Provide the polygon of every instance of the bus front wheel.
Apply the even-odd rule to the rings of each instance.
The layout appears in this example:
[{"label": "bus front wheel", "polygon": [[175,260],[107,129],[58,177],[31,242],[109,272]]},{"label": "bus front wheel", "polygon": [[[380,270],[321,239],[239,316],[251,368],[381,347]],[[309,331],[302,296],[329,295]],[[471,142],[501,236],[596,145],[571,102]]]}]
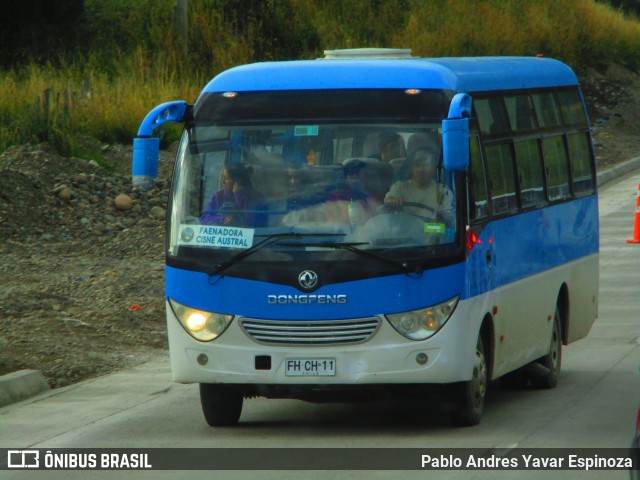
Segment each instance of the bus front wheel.
[{"label": "bus front wheel", "polygon": [[479,337],[477,343],[474,359],[473,372],[471,380],[454,385],[454,400],[458,405],[454,420],[457,425],[464,426],[473,426],[479,423],[483,413],[488,382],[488,370],[482,338]]},{"label": "bus front wheel", "polygon": [[241,389],[232,385],[206,384],[200,383],[200,396],[203,413],[206,421],[210,426],[231,426],[237,424],[241,414],[243,403],[243,393]]}]

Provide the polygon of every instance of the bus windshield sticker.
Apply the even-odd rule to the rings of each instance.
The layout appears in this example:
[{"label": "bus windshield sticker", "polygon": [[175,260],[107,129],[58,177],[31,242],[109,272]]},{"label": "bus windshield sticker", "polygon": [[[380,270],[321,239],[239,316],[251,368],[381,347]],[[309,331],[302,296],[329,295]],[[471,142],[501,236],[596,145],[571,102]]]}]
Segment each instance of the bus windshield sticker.
[{"label": "bus windshield sticker", "polygon": [[317,125],[312,125],[308,126],[295,126],[294,131],[294,136],[318,136],[319,132],[319,126]]},{"label": "bus windshield sticker", "polygon": [[441,223],[425,223],[424,226],[424,232],[427,233],[445,233],[445,224]]},{"label": "bus windshield sticker", "polygon": [[178,245],[183,246],[225,248],[247,248],[251,247],[253,243],[254,229],[207,225],[181,224],[180,229]]}]

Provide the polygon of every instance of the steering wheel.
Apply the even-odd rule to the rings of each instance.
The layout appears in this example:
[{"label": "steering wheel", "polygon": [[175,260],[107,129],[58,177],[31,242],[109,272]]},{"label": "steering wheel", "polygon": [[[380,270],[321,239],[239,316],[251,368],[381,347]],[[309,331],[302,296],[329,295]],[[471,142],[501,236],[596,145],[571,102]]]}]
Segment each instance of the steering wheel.
[{"label": "steering wheel", "polygon": [[[427,222],[433,222],[439,218],[440,216],[436,209],[432,207],[422,203],[416,202],[408,202],[404,201],[403,204],[395,206],[393,205],[383,205],[378,208],[391,213],[396,212],[400,212],[417,217]],[[421,215],[416,213],[408,212],[403,210],[404,207],[410,207],[419,208],[431,213],[433,215]]]},{"label": "steering wheel", "polygon": [[420,208],[428,211],[432,213],[437,216],[437,210],[434,208],[425,204],[417,202],[404,202],[402,206],[403,207],[407,206],[409,207]]}]

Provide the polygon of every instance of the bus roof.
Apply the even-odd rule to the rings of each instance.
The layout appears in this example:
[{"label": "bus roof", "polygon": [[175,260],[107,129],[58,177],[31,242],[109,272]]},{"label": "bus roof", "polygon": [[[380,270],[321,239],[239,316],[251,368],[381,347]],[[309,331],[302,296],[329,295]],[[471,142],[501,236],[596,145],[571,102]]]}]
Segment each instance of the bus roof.
[{"label": "bus roof", "polygon": [[255,63],[232,68],[219,74],[205,86],[203,92],[293,90],[410,88],[451,90],[457,92],[472,92],[577,85],[578,81],[572,69],[558,60],[536,57],[452,57],[440,58],[318,60]]}]

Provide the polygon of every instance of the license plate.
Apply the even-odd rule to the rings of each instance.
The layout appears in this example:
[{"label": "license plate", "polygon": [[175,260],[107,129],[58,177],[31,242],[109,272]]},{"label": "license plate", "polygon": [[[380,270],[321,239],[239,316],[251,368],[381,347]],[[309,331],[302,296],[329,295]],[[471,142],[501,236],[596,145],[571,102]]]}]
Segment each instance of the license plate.
[{"label": "license plate", "polygon": [[285,376],[336,376],[336,360],[329,358],[317,358],[311,359],[300,358],[296,359],[287,359],[286,361]]}]

